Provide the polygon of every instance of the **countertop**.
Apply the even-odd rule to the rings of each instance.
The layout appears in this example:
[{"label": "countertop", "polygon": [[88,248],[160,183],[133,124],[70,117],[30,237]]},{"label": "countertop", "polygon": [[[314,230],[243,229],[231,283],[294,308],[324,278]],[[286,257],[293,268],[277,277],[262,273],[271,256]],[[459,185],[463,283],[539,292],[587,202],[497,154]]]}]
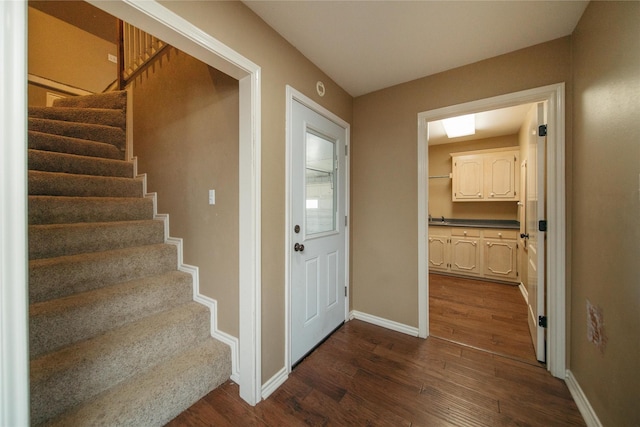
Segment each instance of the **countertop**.
[{"label": "countertop", "polygon": [[466,219],[444,218],[444,222],[441,218],[433,218],[427,222],[429,226],[465,227],[482,228],[520,229],[520,225],[519,221],[513,220],[501,220],[479,219]]}]

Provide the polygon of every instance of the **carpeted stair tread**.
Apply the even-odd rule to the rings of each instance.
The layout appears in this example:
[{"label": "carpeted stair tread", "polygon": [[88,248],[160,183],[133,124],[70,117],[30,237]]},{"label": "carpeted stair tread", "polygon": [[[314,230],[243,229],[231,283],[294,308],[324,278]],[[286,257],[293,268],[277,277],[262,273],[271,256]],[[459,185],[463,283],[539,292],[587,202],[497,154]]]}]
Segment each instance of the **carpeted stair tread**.
[{"label": "carpeted stair tread", "polygon": [[30,260],[86,253],[98,252],[137,246],[151,245],[164,243],[164,220],[140,220],[138,221],[129,221],[94,223],[58,224],[35,225],[29,226],[29,256]]},{"label": "carpeted stair tread", "polygon": [[29,170],[35,170],[51,172],[58,172],[87,175],[120,177],[133,178],[133,163],[121,160],[109,159],[48,151],[28,149],[28,166]]},{"label": "carpeted stair tread", "polygon": [[126,116],[123,110],[116,109],[92,108],[57,107],[28,107],[28,117],[39,118],[93,124],[100,124],[125,129],[126,121]]},{"label": "carpeted stair tread", "polygon": [[177,266],[177,250],[175,245],[169,244],[151,245],[100,252],[34,260],[29,261],[29,285],[30,303],[34,303],[59,298],[73,294],[103,287],[152,275],[156,275],[176,270]]},{"label": "carpeted stair tread", "polygon": [[143,197],[143,184],[141,179],[135,178],[105,177],[54,172],[32,171],[28,171],[28,190],[30,195],[78,196],[101,197]]},{"label": "carpeted stair tread", "polygon": [[28,131],[28,148],[33,149],[57,152],[87,156],[122,160],[123,156],[122,152],[112,144],[92,141],[76,138],[57,135],[34,131]]},{"label": "carpeted stair tread", "polygon": [[54,419],[48,426],[163,426],[204,396],[227,380],[230,376],[231,366],[229,347],[212,339],[206,339],[203,343],[132,378],[103,393],[92,400]]},{"label": "carpeted stair tread", "polygon": [[177,270],[161,274],[147,277],[57,299],[33,304],[30,305],[30,357],[33,359],[43,354],[91,337],[170,308],[178,304],[183,304],[192,300],[192,275]]},{"label": "carpeted stair tread", "polygon": [[95,124],[89,124],[37,118],[28,118],[28,130],[82,139],[110,144],[117,148],[120,152],[124,153],[126,142],[126,135],[123,129],[117,127]]},{"label": "carpeted stair tread", "polygon": [[53,107],[65,107],[88,108],[118,109],[125,111],[127,103],[127,95],[126,91],[116,91],[92,95],[78,96],[72,96],[56,99],[53,104]]},{"label": "carpeted stair tread", "polygon": [[55,416],[91,398],[134,375],[144,371],[157,364],[174,357],[180,352],[210,337],[209,326],[210,313],[207,307],[195,302],[190,302],[125,325],[90,339],[79,342],[52,353],[48,353],[31,361],[30,365],[31,383],[31,406],[32,422],[36,424]]},{"label": "carpeted stair tread", "polygon": [[44,224],[56,224],[137,220],[152,219],[154,214],[153,202],[152,198],[98,197],[32,196],[28,197],[29,225]]}]

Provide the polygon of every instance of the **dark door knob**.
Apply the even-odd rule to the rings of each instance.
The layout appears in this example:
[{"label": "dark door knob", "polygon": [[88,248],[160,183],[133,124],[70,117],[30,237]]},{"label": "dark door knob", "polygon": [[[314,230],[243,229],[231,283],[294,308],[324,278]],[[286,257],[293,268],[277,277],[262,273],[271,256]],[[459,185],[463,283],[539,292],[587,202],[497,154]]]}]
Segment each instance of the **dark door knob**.
[{"label": "dark door knob", "polygon": [[298,252],[298,251],[300,252],[304,251],[304,246],[303,244],[295,243],[294,247],[294,251]]},{"label": "dark door knob", "polygon": [[520,237],[524,239],[528,239],[529,238],[529,234],[527,233],[522,233],[521,232]]}]

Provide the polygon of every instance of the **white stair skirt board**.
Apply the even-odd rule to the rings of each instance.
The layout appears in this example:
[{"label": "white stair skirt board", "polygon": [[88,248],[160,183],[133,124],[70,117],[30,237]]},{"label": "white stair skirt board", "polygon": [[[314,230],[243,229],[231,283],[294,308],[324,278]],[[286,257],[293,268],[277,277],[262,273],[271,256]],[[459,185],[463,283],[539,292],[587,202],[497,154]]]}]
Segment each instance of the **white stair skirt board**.
[{"label": "white stair skirt board", "polygon": [[585,422],[588,427],[602,427],[602,424],[590,403],[578,383],[575,377],[571,371],[567,369],[566,376],[566,384]]},{"label": "white stair skirt board", "polygon": [[[238,339],[228,334],[221,331],[217,328],[217,301],[200,293],[199,284],[199,270],[197,266],[188,265],[183,262],[183,239],[179,238],[170,237],[169,230],[169,214],[157,214],[157,193],[147,193],[147,174],[135,175],[143,180],[143,193],[147,198],[151,198],[153,202],[154,219],[162,220],[164,224],[165,236],[165,243],[176,245],[178,258],[178,270],[191,274],[193,281],[193,300],[208,307],[210,311],[210,329],[212,337],[228,345],[231,350],[231,355],[232,369],[231,378],[236,384],[239,380],[239,343]],[[137,172],[137,158],[134,158],[134,172]]]},{"label": "white stair skirt board", "polygon": [[384,328],[403,333],[408,335],[418,337],[418,328],[410,326],[397,322],[372,315],[354,310],[350,312],[349,317],[350,320],[354,319],[359,320],[379,326]]}]

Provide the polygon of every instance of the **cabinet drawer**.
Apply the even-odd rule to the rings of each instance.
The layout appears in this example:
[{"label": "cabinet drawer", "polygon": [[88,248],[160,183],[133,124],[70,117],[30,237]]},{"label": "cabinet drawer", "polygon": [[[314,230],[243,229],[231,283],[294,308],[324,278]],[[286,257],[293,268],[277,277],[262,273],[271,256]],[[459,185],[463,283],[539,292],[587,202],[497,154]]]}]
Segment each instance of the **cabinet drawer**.
[{"label": "cabinet drawer", "polygon": [[484,238],[501,239],[508,239],[513,240],[517,239],[517,235],[518,231],[517,230],[503,229],[485,229],[484,232]]},{"label": "cabinet drawer", "polygon": [[480,230],[478,229],[462,228],[452,228],[451,231],[451,236],[468,237],[480,237]]}]

